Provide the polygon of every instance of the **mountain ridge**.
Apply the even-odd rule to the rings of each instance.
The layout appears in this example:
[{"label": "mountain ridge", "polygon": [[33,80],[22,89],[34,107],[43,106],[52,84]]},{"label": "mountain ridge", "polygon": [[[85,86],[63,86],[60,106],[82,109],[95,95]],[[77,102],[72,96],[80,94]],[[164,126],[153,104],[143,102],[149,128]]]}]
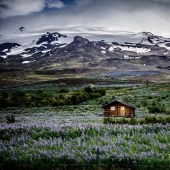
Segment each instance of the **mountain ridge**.
[{"label": "mountain ridge", "polygon": [[[99,69],[101,68],[124,69],[140,69],[144,66],[146,67],[148,66],[154,69],[161,68],[169,69],[170,65],[170,39],[155,35],[149,32],[143,32],[133,35],[141,38],[140,42],[136,43],[126,42],[105,42],[105,40],[97,41],[91,41],[78,35],[74,37],[72,42],[67,44],[65,43],[59,43],[60,39],[67,39],[67,35],[63,35],[57,32],[52,33],[48,32],[42,35],[37,41],[33,40],[31,44],[23,46],[18,44],[14,49],[14,44],[11,43],[11,48],[6,49],[1,47],[4,44],[0,44],[0,49],[4,49],[0,53],[0,62],[2,68],[6,68],[37,69],[55,69],[74,68],[95,68]],[[8,42],[8,47],[10,44]]]}]

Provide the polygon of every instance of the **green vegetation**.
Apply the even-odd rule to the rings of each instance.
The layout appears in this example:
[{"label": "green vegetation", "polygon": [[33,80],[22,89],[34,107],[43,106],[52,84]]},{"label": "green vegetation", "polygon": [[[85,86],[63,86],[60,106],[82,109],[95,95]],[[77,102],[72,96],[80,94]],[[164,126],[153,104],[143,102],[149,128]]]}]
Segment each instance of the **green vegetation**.
[{"label": "green vegetation", "polygon": [[[80,86],[73,89],[68,86],[60,87],[49,84],[37,84],[34,86],[18,86],[8,90],[2,90],[0,93],[0,166],[2,169],[17,170],[27,170],[38,169],[42,170],[65,169],[114,169],[118,170],[127,169],[137,169],[141,170],[146,169],[168,169],[170,165],[170,148],[169,144],[170,140],[170,85],[168,84],[153,84],[134,86],[127,86],[109,87],[104,85],[100,88],[93,89],[89,87]],[[136,118],[103,118],[102,114],[103,110],[101,106],[108,102],[115,99],[127,102],[136,106]]]},{"label": "green vegetation", "polygon": [[8,123],[15,123],[15,118],[13,114],[9,115],[6,116],[7,122]]},{"label": "green vegetation", "polygon": [[125,124],[136,125],[141,124],[139,125],[146,124],[152,124],[159,123],[164,125],[168,123],[170,123],[170,116],[165,117],[161,116],[146,116],[146,117],[141,119],[133,118],[129,119],[121,118],[120,119],[110,118],[105,117],[104,120],[104,122],[102,123],[106,124],[110,123],[111,124]]},{"label": "green vegetation", "polygon": [[104,95],[105,95],[106,91],[102,88],[92,89],[89,87],[85,87],[84,89],[80,90],[71,91],[68,89],[64,89],[64,88],[57,90],[48,90],[24,91],[16,89],[17,90],[8,91],[4,91],[0,93],[0,107],[36,107],[51,106],[70,105],[76,105],[82,102],[93,99],[98,98]]}]

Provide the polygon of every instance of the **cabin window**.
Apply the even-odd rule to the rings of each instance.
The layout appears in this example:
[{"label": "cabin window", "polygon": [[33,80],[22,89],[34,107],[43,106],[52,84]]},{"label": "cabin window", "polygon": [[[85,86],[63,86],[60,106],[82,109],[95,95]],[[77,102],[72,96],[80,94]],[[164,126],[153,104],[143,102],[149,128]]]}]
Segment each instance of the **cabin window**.
[{"label": "cabin window", "polygon": [[115,107],[113,106],[112,105],[111,110],[115,110]]},{"label": "cabin window", "polygon": [[125,107],[121,107],[121,111],[124,111],[125,109]]}]

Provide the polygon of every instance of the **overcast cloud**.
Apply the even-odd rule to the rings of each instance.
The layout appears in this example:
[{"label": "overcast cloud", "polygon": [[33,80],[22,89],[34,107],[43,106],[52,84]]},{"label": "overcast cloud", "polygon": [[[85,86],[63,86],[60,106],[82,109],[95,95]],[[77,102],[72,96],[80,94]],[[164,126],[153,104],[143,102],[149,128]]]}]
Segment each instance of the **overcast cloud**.
[{"label": "overcast cloud", "polygon": [[4,18],[12,16],[25,15],[31,14],[36,12],[40,12],[44,10],[44,8],[62,8],[64,7],[64,3],[62,1],[58,0],[0,0],[0,10],[1,18]]},{"label": "overcast cloud", "polygon": [[[23,26],[27,29],[39,29],[52,28],[56,29],[67,28],[74,28],[78,31],[90,31],[86,28],[94,28],[94,33],[98,28],[102,28],[101,30],[106,32],[112,30],[119,30],[136,31],[134,32],[143,31],[149,31],[157,34],[164,35],[170,35],[170,24],[169,20],[170,16],[170,0],[0,0],[0,30],[3,31],[4,30],[17,29],[21,26]],[[86,29],[82,30],[84,26]]]}]

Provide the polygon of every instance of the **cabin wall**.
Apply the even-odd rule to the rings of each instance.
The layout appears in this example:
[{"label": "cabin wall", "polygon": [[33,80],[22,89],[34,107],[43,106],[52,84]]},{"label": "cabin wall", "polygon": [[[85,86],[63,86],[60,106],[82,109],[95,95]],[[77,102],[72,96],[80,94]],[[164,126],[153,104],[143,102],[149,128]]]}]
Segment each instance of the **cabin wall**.
[{"label": "cabin wall", "polygon": [[120,103],[114,103],[114,104],[106,106],[104,109],[104,116],[111,117],[133,117],[134,113],[134,109],[125,105],[124,105]]}]

